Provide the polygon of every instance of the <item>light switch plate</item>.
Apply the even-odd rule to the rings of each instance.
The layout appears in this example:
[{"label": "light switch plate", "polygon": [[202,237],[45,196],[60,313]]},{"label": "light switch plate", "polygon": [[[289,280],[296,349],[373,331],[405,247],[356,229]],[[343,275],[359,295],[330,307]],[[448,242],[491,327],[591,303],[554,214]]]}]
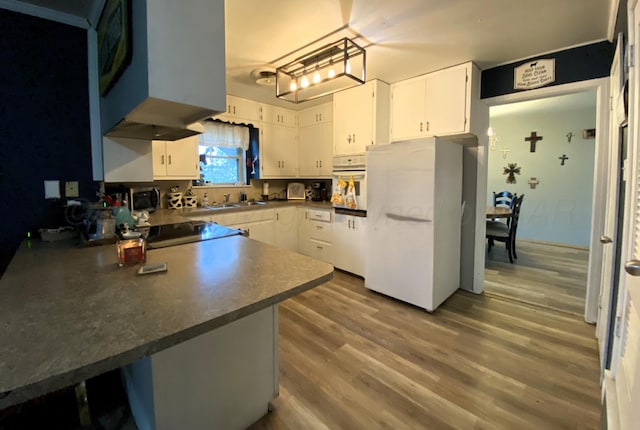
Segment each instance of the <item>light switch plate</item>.
[{"label": "light switch plate", "polygon": [[58,180],[45,180],[44,182],[45,196],[46,199],[53,199],[60,198],[60,184]]},{"label": "light switch plate", "polygon": [[65,196],[68,197],[79,197],[79,186],[78,181],[67,181],[65,185]]}]

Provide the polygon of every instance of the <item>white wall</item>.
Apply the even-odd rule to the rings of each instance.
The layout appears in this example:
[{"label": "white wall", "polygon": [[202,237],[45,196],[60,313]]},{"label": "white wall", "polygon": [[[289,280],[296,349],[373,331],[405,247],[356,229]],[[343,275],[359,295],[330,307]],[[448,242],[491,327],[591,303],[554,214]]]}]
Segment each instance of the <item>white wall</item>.
[{"label": "white wall", "polygon": [[[597,110],[593,107],[556,112],[512,113],[497,116],[491,113],[491,126],[500,140],[494,150],[489,149],[488,172],[488,189],[487,204],[492,205],[492,191],[508,190],[520,194],[525,194],[517,234],[519,238],[589,247],[595,147],[595,139],[582,139],[582,130],[595,128]],[[521,168],[521,175],[516,175],[516,184],[507,184],[503,169],[509,163],[517,163]],[[536,144],[536,152],[530,152],[530,144],[524,140],[533,131],[544,138]],[[528,179],[535,176],[540,182],[534,190],[529,187]],[[505,146],[511,150],[505,159],[499,150]],[[562,167],[559,159],[564,153],[569,158]],[[566,135],[570,132],[575,134],[569,144]]]}]

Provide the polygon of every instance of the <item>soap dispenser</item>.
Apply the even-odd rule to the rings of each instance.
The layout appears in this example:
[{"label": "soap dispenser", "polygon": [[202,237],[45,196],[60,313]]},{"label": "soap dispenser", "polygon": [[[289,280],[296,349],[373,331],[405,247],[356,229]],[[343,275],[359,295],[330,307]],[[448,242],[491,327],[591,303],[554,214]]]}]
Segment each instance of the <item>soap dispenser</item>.
[{"label": "soap dispenser", "polygon": [[202,206],[204,207],[209,205],[209,202],[208,197],[206,193],[205,192],[202,201]]}]

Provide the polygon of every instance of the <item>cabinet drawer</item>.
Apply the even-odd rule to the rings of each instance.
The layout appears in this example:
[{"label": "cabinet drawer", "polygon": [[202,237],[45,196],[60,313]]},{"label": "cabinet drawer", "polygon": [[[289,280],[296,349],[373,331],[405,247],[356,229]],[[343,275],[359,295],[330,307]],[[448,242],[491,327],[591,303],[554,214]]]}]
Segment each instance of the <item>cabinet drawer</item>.
[{"label": "cabinet drawer", "polygon": [[328,263],[333,264],[332,251],[331,244],[329,243],[318,241],[311,239],[308,244],[308,256],[324,261]]},{"label": "cabinet drawer", "polygon": [[308,214],[309,212],[309,218],[310,220],[319,221],[327,223],[331,223],[331,212],[329,211],[323,210],[309,209]]},{"label": "cabinet drawer", "polygon": [[316,221],[312,219],[310,222],[310,229],[309,234],[310,238],[330,243],[332,236],[332,224],[324,221]]}]

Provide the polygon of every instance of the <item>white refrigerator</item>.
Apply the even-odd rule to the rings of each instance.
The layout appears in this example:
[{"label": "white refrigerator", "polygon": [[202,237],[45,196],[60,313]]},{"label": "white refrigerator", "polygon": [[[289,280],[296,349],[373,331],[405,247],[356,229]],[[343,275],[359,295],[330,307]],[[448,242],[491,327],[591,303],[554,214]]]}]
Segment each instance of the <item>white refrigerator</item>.
[{"label": "white refrigerator", "polygon": [[431,313],[459,287],[462,201],[462,146],[436,137],[369,147],[366,154],[367,176],[367,203],[368,241],[365,270],[365,287],[423,308]]}]

